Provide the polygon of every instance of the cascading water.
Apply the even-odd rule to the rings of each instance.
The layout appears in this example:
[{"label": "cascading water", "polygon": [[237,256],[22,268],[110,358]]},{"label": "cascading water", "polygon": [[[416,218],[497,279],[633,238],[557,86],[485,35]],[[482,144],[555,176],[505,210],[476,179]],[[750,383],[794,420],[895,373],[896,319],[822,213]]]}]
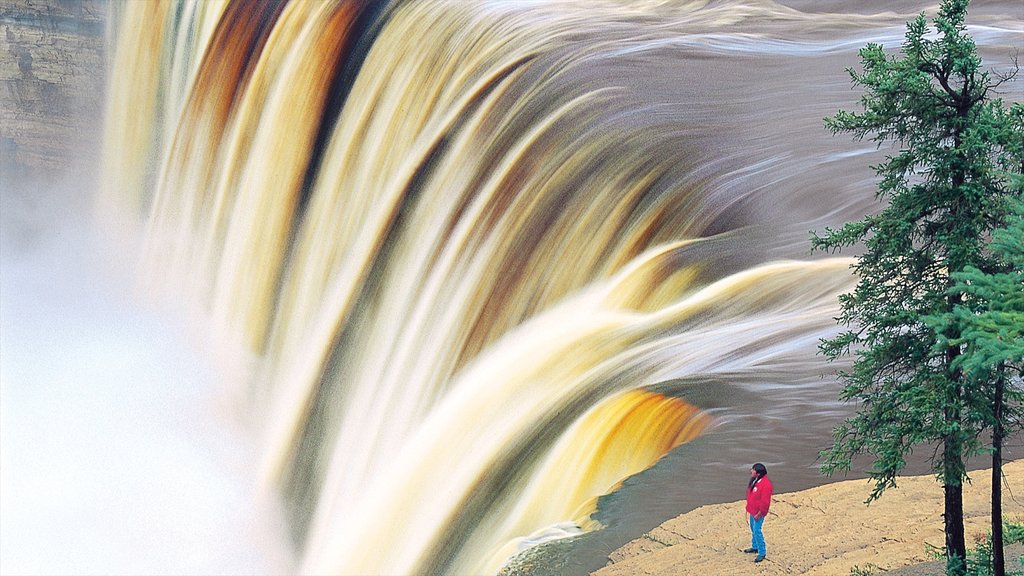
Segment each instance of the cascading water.
[{"label": "cascading water", "polygon": [[[779,260],[806,256],[806,231],[865,209],[871,183],[827,181],[863,161],[864,150],[823,146],[819,118],[852,98],[839,74],[852,50],[869,38],[899,39],[900,17],[817,14],[770,2],[578,2],[229,0],[221,2],[128,2],[117,6],[101,212],[144,227],[143,291],[187,301],[201,312],[224,361],[245,366],[235,397],[263,440],[263,483],[285,501],[302,573],[494,573],[517,549],[551,536],[594,529],[597,498],[706,430],[744,438],[730,423],[731,388],[763,378],[782,388],[825,370],[811,361],[816,339],[832,332],[838,294],[852,287],[845,259]],[[783,107],[789,90],[753,94],[741,85],[806,71],[810,97]],[[745,79],[715,67],[725,58],[765,65]],[[838,77],[815,89],[815,65]],[[993,20],[993,45],[1014,28]],[[721,382],[717,398],[695,394]]]}]

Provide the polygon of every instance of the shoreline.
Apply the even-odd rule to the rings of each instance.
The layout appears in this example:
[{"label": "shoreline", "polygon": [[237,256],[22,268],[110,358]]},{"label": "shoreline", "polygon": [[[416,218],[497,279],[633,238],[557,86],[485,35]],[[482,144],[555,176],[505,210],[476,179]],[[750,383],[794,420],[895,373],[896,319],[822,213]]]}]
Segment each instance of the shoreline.
[{"label": "shoreline", "polygon": [[[871,490],[868,479],[846,480],[796,492],[776,494],[764,528],[769,554],[764,562],[754,565],[752,556],[742,552],[750,538],[743,501],[702,506],[666,522],[608,555],[610,563],[592,574],[602,576],[702,574],[707,575],[752,572],[756,574],[798,574],[838,576],[849,574],[853,568],[891,571],[935,561],[928,547],[940,548],[944,545],[942,489],[932,475],[900,477],[897,488],[887,490],[880,499],[867,506],[864,502]],[[977,539],[987,535],[990,524],[990,468],[970,472],[971,483],[964,486],[964,519],[968,548],[974,548]],[[1024,523],[1024,458],[1003,465],[1003,520]],[[1007,569],[1016,568],[1016,556],[1007,555]]]}]

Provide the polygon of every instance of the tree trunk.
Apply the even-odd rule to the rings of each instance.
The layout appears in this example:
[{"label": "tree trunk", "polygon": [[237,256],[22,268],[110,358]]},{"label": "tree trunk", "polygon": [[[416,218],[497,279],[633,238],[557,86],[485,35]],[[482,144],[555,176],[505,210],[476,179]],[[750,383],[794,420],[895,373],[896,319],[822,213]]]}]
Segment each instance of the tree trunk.
[{"label": "tree trunk", "polygon": [[944,472],[945,476],[944,495],[944,516],[945,540],[948,574],[962,574],[965,565],[966,555],[965,535],[963,517],[963,494],[961,449],[959,440],[946,440],[944,450]]},{"label": "tree trunk", "polygon": [[[952,575],[964,574],[966,569],[966,550],[963,514],[963,481],[966,474],[963,452],[963,440],[959,426],[943,438],[943,454],[942,471],[944,486],[944,521],[947,564],[947,574]],[[950,370],[951,386],[944,410],[945,421],[947,425],[957,424],[963,426],[962,415],[964,397],[963,374],[961,370],[955,367],[957,358],[961,353],[959,346],[950,346],[946,353],[946,367]],[[953,295],[947,300],[948,310],[953,310],[962,300],[960,295]],[[950,270],[963,270],[963,264],[950,262]],[[954,177],[954,185],[962,184],[963,179]],[[951,276],[948,281],[952,283]]]},{"label": "tree trunk", "polygon": [[1005,565],[1003,545],[1003,532],[1001,502],[1001,479],[1003,428],[1002,424],[1003,410],[1003,390],[1004,386],[1003,371],[998,370],[995,381],[995,393],[993,411],[994,420],[992,436],[992,466],[991,487],[992,493],[991,500],[992,560],[993,576],[1005,576]]},{"label": "tree trunk", "polygon": [[954,486],[949,484],[944,487],[945,497],[945,511],[944,515],[945,525],[945,534],[947,565],[950,569],[946,573],[953,574],[962,574],[966,555],[965,539],[962,508],[962,484]]}]

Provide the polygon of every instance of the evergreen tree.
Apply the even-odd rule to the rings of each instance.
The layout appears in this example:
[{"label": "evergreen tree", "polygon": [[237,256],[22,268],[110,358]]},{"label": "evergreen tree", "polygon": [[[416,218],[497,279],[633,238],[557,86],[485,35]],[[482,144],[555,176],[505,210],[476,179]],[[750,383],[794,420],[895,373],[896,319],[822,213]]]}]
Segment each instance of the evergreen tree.
[{"label": "evergreen tree", "polygon": [[[970,266],[960,273],[952,274],[956,283],[949,293],[961,296],[962,304],[958,305],[949,313],[924,319],[939,334],[935,350],[940,353],[949,347],[960,347],[961,353],[957,361],[966,374],[975,380],[976,386],[991,389],[991,412],[983,415],[992,431],[992,468],[991,487],[992,509],[991,528],[992,538],[991,573],[997,576],[1005,575],[1001,494],[1002,441],[1006,436],[1021,428],[1021,410],[1024,399],[1021,377],[1024,366],[1024,203],[1017,202],[1012,212],[1013,217],[1007,228],[993,231],[990,250],[1002,266],[999,270],[988,273]],[[1024,186],[1018,181],[1018,191]]]},{"label": "evergreen tree", "polygon": [[932,37],[924,14],[909,23],[900,53],[888,56],[881,45],[869,44],[859,52],[864,71],[848,70],[855,86],[863,87],[862,112],[841,111],[825,121],[833,133],[851,133],[855,139],[869,138],[880,146],[890,142],[896,151],[874,168],[880,179],[876,196],[886,204],[880,212],[812,237],[813,248],[830,252],[861,244],[865,249],[852,266],[860,279],[853,292],[842,296],[840,323],[848,328],[833,339],[823,340],[819,350],[831,360],[853,355],[852,368],[838,373],[844,386],[840,398],[858,403],[858,412],[834,430],[834,445],[823,453],[825,474],[850,470],[859,454],[875,457],[869,473],[875,484],[869,502],[894,485],[914,446],[936,445],[930,461],[944,489],[944,516],[947,565],[951,573],[962,571],[965,554],[962,497],[966,458],[981,449],[980,435],[991,415],[990,397],[966,366],[961,325],[950,323],[940,346],[938,333],[925,319],[951,314],[968,296],[953,289],[958,273],[999,270],[1000,264],[985,244],[991,233],[1011,220],[1010,199],[1020,195],[1019,181],[1009,175],[1021,172],[1020,144],[1024,139],[1019,120],[1024,114],[1019,104],[1007,110],[993,91],[1014,74],[994,77],[982,70],[974,42],[966,31],[967,0],[943,0],[933,23],[938,34]]},{"label": "evergreen tree", "polygon": [[[962,303],[947,314],[926,318],[938,334],[938,348],[961,347],[961,355],[957,358],[960,368],[974,374],[984,374],[1001,366],[1019,378],[1024,365],[1024,201],[1012,203],[1011,218],[1006,227],[992,231],[989,252],[995,257],[997,266],[990,273],[969,265],[961,272],[951,274],[955,284],[949,292],[961,297]],[[1024,129],[1019,136],[1024,147]],[[1024,187],[1023,182],[1017,186],[1018,194]]]}]

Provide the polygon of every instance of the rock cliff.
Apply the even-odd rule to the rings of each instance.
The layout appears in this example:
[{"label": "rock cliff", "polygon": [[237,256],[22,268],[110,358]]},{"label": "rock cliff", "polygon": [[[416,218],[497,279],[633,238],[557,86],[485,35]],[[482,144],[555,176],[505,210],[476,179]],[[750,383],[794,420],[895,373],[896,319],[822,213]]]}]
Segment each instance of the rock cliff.
[{"label": "rock cliff", "polygon": [[27,176],[45,175],[64,171],[79,164],[80,159],[94,157],[101,132],[104,85],[105,22],[109,8],[103,0],[4,0],[0,5],[0,181],[9,182]]}]

